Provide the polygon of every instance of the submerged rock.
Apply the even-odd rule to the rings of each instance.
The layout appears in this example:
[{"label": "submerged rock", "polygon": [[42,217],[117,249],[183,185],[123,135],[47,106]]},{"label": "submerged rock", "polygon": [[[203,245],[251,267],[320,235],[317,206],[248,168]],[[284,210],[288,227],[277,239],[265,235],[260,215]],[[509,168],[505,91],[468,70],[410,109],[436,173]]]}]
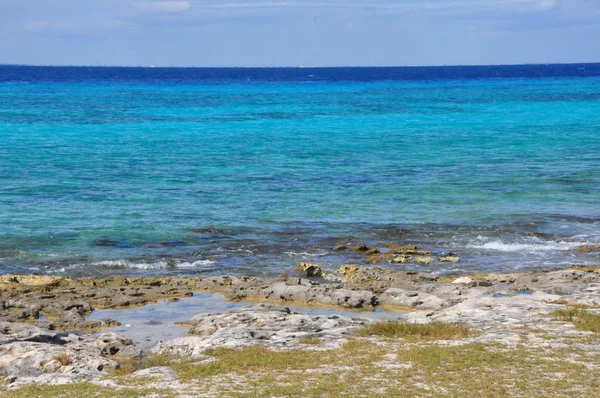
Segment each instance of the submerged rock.
[{"label": "submerged rock", "polygon": [[239,348],[254,345],[260,345],[271,348],[282,348],[298,346],[303,339],[319,339],[325,347],[334,346],[351,332],[367,324],[369,320],[339,316],[311,316],[293,312],[288,308],[281,306],[269,304],[257,304],[223,313],[200,314],[185,322],[192,326],[189,333],[193,336],[184,337],[164,342],[160,342],[150,351],[155,354],[182,356],[203,357],[204,351],[220,347]]},{"label": "submerged rock", "polygon": [[215,235],[219,234],[223,234],[227,233],[224,230],[213,227],[207,227],[203,228],[191,228],[189,231],[193,233],[202,234],[210,234]]}]

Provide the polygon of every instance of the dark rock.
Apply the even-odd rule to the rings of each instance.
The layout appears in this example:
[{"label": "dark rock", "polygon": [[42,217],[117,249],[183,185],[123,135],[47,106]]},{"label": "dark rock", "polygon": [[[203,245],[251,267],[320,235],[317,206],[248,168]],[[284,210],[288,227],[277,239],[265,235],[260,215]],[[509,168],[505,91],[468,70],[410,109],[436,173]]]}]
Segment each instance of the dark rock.
[{"label": "dark rock", "polygon": [[355,246],[353,249],[356,253],[368,255],[372,254],[376,254],[380,252],[378,248],[372,248],[364,244],[360,244],[362,245]]},{"label": "dark rock", "polygon": [[324,271],[317,265],[309,263],[302,262],[293,268],[297,271],[301,272],[307,277],[321,277],[324,275]]},{"label": "dark rock", "polygon": [[212,234],[214,235],[219,234],[225,234],[225,231],[217,228],[212,227],[209,227],[205,228],[191,228],[190,231],[191,232],[199,234]]}]

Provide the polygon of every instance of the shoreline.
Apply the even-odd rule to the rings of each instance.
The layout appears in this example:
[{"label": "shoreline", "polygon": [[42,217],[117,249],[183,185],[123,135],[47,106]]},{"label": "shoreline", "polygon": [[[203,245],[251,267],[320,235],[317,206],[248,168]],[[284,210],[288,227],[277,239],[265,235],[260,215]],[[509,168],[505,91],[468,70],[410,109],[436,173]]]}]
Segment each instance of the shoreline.
[{"label": "shoreline", "polygon": [[[357,338],[360,330],[384,320],[414,324],[438,323],[467,325],[476,336],[442,344],[482,344],[486,347],[503,346],[515,348],[526,340],[530,348],[540,349],[574,344],[600,368],[600,331],[579,331],[567,322],[557,322],[553,314],[558,310],[576,309],[600,317],[600,267],[578,266],[543,272],[442,276],[372,267],[344,266],[334,274],[327,274],[315,264],[302,263],[285,275],[270,279],[228,275],[203,278],[112,278],[100,280],[57,277],[4,275],[0,277],[0,294],[2,305],[0,313],[0,365],[4,387],[16,392],[30,384],[102,383],[115,377],[110,375],[134,362],[138,372],[143,372],[148,354],[193,360],[206,357],[206,353],[221,347],[241,349],[258,345],[276,351],[324,349],[334,350]],[[48,355],[53,359],[58,346],[69,352],[86,352],[86,363],[102,363],[93,370],[76,362],[47,368]],[[376,344],[390,344],[390,339],[370,338]],[[119,320],[102,317],[107,314],[118,315]]]}]

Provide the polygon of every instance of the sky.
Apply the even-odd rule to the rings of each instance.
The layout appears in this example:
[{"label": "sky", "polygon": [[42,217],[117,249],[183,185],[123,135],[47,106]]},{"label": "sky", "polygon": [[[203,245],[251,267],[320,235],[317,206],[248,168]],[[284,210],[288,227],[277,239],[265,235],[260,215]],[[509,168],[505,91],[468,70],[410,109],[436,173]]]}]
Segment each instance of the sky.
[{"label": "sky", "polygon": [[391,66],[600,62],[600,0],[244,0],[0,0],[0,64],[67,65],[182,66]]}]

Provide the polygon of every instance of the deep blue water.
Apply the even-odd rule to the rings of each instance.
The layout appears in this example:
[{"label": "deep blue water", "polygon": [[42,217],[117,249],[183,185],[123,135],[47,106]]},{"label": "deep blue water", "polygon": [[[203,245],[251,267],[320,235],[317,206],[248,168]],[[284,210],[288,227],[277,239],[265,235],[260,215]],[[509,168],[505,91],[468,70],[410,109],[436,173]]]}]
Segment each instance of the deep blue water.
[{"label": "deep blue water", "polygon": [[331,268],[349,262],[362,262],[361,256],[329,250],[337,243],[416,243],[439,253],[453,250],[463,258],[458,264],[392,265],[435,272],[528,269],[578,263],[599,264],[598,254],[573,251],[578,245],[600,243],[600,64],[405,68],[113,68],[0,66],[0,272],[35,272],[80,275],[233,272],[274,275],[305,259]]}]

